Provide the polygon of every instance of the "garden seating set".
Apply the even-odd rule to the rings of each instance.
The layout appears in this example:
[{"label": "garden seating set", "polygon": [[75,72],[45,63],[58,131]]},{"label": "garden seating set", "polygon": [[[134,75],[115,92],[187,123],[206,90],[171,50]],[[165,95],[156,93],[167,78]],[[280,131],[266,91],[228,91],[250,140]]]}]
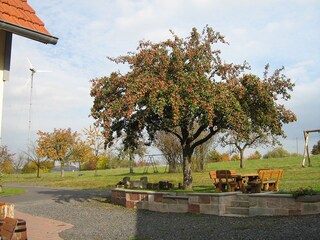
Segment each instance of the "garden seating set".
[{"label": "garden seating set", "polygon": [[279,182],[283,175],[283,170],[277,169],[258,169],[257,173],[245,174],[240,174],[233,170],[220,170],[210,171],[209,175],[213,182],[216,188],[216,192],[228,192],[241,191],[245,193],[259,193],[262,191],[279,191]]},{"label": "garden seating set", "polygon": [[170,190],[174,188],[174,184],[173,184],[168,181],[160,181],[157,183],[149,183],[147,177],[141,177],[140,180],[130,180],[130,177],[124,177],[122,181],[121,181],[115,186],[118,188],[136,189],[140,189],[159,190]]}]

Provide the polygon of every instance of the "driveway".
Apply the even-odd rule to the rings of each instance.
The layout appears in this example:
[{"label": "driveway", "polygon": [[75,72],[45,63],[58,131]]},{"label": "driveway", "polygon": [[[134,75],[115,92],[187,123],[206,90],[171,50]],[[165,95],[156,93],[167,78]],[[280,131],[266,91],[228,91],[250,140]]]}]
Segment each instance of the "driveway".
[{"label": "driveway", "polygon": [[161,213],[129,209],[113,205],[109,203],[110,195],[110,191],[88,190],[74,190],[52,189],[32,187],[24,187],[28,192],[23,195],[0,198],[0,201],[11,202],[15,204],[15,209],[20,212],[50,219],[73,225],[74,226],[59,233],[60,238],[68,240],[75,239],[98,239],[122,239],[126,240],[131,239],[270,239],[274,240],[281,239],[320,239],[320,232],[318,228],[318,224],[320,220],[320,215],[281,217],[249,217],[245,218],[237,217],[223,217],[210,215]]}]

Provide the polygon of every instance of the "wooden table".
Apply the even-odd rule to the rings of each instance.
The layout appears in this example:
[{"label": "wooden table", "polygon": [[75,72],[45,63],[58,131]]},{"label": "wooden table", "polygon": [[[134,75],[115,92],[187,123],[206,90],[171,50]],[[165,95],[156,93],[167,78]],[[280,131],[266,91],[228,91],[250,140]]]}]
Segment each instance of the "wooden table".
[{"label": "wooden table", "polygon": [[243,191],[241,192],[245,192],[246,191],[245,184],[246,183],[250,181],[253,181],[259,177],[258,173],[247,173],[245,174],[235,174],[231,176],[234,177],[235,177],[238,185],[238,190]]}]

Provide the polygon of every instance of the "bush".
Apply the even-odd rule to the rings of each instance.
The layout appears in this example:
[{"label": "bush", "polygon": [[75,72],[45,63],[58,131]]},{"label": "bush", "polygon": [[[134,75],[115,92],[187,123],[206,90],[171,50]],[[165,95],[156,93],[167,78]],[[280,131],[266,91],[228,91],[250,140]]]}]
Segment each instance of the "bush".
[{"label": "bush", "polygon": [[317,155],[320,154],[320,139],[317,143],[317,144],[314,145],[311,152],[313,155]]},{"label": "bush", "polygon": [[[36,173],[38,168],[37,166],[37,162],[34,160],[35,161],[30,161],[25,164],[22,169],[22,173]],[[41,161],[40,164],[40,172],[43,173],[51,172],[51,169],[54,168],[54,162],[52,161]]]},{"label": "bush", "polygon": [[262,156],[259,151],[255,151],[254,153],[247,157],[247,160],[254,160],[261,159]]},{"label": "bush", "polygon": [[107,164],[109,161],[109,157],[107,156],[100,156],[98,161],[97,164],[97,169],[102,170],[107,168]]},{"label": "bush", "polygon": [[264,159],[275,158],[281,158],[290,156],[290,153],[288,151],[281,147],[277,147],[279,148],[276,148],[269,152],[263,156]]},{"label": "bush", "polygon": [[5,173],[7,174],[14,173],[14,162],[13,157],[15,154],[10,154],[6,146],[1,146],[0,149],[0,169],[1,173]]},{"label": "bush", "polygon": [[221,160],[222,162],[226,162],[230,161],[230,158],[228,154],[227,153],[223,153],[221,156]]},{"label": "bush", "polygon": [[222,161],[222,157],[220,153],[218,151],[214,150],[210,152],[209,152],[206,158],[206,162],[208,163],[213,162],[220,162]]},{"label": "bush", "polygon": [[240,161],[240,158],[239,154],[234,154],[232,155],[230,160],[233,161]]}]

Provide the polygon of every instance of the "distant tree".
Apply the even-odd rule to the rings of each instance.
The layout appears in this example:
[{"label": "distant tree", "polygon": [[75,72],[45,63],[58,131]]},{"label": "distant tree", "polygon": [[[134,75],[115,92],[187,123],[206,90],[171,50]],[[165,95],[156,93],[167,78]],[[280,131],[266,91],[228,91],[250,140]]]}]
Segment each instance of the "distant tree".
[{"label": "distant tree", "polygon": [[15,173],[17,174],[21,172],[23,166],[26,160],[24,154],[19,154],[17,158],[14,160],[13,164]]},{"label": "distant tree", "polygon": [[[277,139],[278,133],[273,134],[271,129],[264,130],[259,126],[260,122],[256,127],[253,123],[249,125],[251,131],[244,132],[240,130],[232,130],[226,131],[224,135],[221,138],[221,145],[225,147],[229,145],[233,147],[232,152],[235,152],[239,153],[240,159],[240,168],[245,168],[244,159],[244,153],[247,148],[275,145],[279,143]],[[280,136],[284,136],[281,133]]]},{"label": "distant tree", "polygon": [[276,148],[271,151],[270,151],[263,156],[264,159],[275,158],[281,158],[290,156],[290,153],[282,147],[277,147],[279,148]]},{"label": "distant tree", "polygon": [[[133,148],[137,146],[136,140],[143,138],[144,132],[148,134],[150,141],[153,141],[156,131],[165,131],[174,135],[178,138],[182,148],[183,170],[183,189],[192,189],[192,156],[196,147],[204,143],[222,130],[235,130],[243,132],[251,132],[251,125],[260,126],[263,132],[271,132],[276,135],[284,135],[282,125],[295,120],[295,115],[281,104],[277,103],[278,97],[287,100],[291,97],[288,92],[292,90],[293,85],[287,77],[282,74],[282,69],[276,70],[270,77],[266,68],[263,80],[256,75],[243,73],[249,66],[245,63],[240,65],[226,62],[221,57],[220,50],[212,48],[214,44],[226,43],[223,36],[209,27],[205,27],[201,33],[194,27],[188,38],[181,38],[172,32],[172,38],[159,43],[153,43],[149,41],[141,41],[136,53],[109,59],[117,63],[128,64],[130,70],[124,74],[113,72],[108,77],[92,80],[91,96],[95,98],[91,114],[104,130],[107,141],[111,143],[115,138],[125,134],[125,145]],[[198,138],[201,133],[205,133],[202,138]]]},{"label": "distant tree", "polygon": [[320,154],[320,139],[317,143],[317,144],[314,145],[311,152],[313,155],[317,155]]},{"label": "distant tree", "polygon": [[13,173],[14,171],[14,153],[9,153],[7,146],[0,146],[0,173],[7,173],[5,174]]},{"label": "distant tree", "polygon": [[262,156],[259,151],[255,151],[255,152],[248,156],[247,159],[248,160],[254,160],[261,159]]},{"label": "distant tree", "polygon": [[[89,160],[94,158],[93,151],[93,150],[86,142],[79,139],[78,138],[73,147],[71,158],[71,161],[78,164],[78,166],[79,172],[82,168],[82,164],[88,162]],[[95,169],[94,167],[93,169]]]},{"label": "distant tree", "polygon": [[37,178],[40,178],[40,169],[42,165],[42,161],[46,160],[47,158],[48,157],[44,155],[36,144],[37,143],[34,143],[28,146],[28,150],[24,153],[26,156],[28,160],[28,162],[32,162],[32,164],[26,164],[26,167],[28,167],[32,168],[34,164],[35,165],[37,170],[36,169],[37,174]]},{"label": "distant tree", "polygon": [[206,158],[207,158],[207,162],[221,162],[222,160],[222,156],[218,151],[214,150],[213,150],[209,152]]},{"label": "distant tree", "polygon": [[[195,171],[199,172],[203,172],[205,169],[206,162],[207,158],[206,158],[210,149],[217,147],[213,145],[215,138],[213,137],[204,143],[196,147],[193,154],[193,163]],[[203,134],[200,134],[199,138],[203,138],[205,134],[206,133],[201,133]]]},{"label": "distant tree", "polygon": [[[23,165],[21,172],[22,170],[22,173],[37,173],[38,176],[38,172],[50,172],[53,167],[54,169],[54,162],[49,160],[45,160],[41,161],[40,169],[37,167],[39,166],[38,161],[34,160],[31,160],[27,162]],[[39,175],[40,177],[40,174]]]},{"label": "distant tree", "polygon": [[160,131],[156,133],[155,138],[154,144],[161,152],[164,156],[169,167],[168,172],[170,173],[174,173],[178,171],[178,167],[181,163],[182,158],[181,160],[182,152],[181,145],[178,138],[174,135],[170,133],[168,133],[164,131]]},{"label": "distant tree", "polygon": [[93,159],[92,158],[95,168],[95,175],[97,175],[97,164],[100,156],[104,155],[106,153],[105,150],[105,141],[104,137],[101,132],[99,128],[95,126],[91,126],[88,128],[86,128],[82,131],[84,132],[85,140],[86,144],[91,147],[92,151]]},{"label": "distant tree", "polygon": [[[120,146],[116,148],[118,153],[118,158],[120,161],[119,165],[123,167],[127,165],[126,161],[127,162],[129,162],[129,173],[134,173],[134,169],[133,169],[136,164],[135,163],[135,158],[136,154],[139,158],[144,158],[145,153],[146,155],[147,150],[146,146],[143,141],[136,140],[135,147],[125,147],[129,145],[126,145],[126,143],[121,145]],[[120,138],[119,141],[123,140],[124,139]]]},{"label": "distant tree", "polygon": [[75,144],[78,139],[78,132],[72,132],[70,128],[67,129],[56,129],[52,132],[46,132],[38,131],[38,135],[39,137],[37,141],[38,146],[37,153],[39,157],[46,157],[51,160],[59,162],[61,167],[61,177],[64,177],[64,168],[65,164],[69,162],[71,158]]}]

